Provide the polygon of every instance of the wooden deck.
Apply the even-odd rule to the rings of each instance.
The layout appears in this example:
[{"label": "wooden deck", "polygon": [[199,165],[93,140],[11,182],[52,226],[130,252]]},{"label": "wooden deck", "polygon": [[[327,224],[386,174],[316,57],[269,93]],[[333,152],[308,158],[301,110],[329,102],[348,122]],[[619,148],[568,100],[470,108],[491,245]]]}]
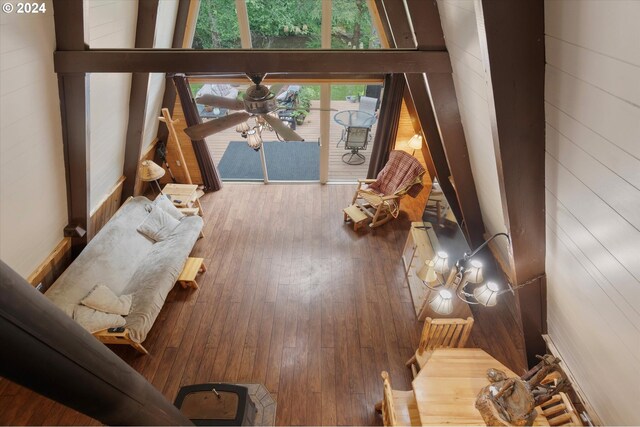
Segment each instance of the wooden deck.
[{"label": "wooden deck", "polygon": [[[377,123],[373,125],[371,133],[372,137],[367,149],[361,152],[366,158],[365,163],[361,165],[348,165],[342,161],[342,155],[347,152],[344,148],[344,143],[340,143],[339,147],[336,147],[344,128],[333,120],[333,116],[339,111],[348,110],[357,110],[360,104],[346,101],[332,101],[331,108],[338,110],[331,112],[331,119],[329,153],[329,182],[354,182],[359,178],[366,178]],[[230,141],[239,141],[243,138],[236,132],[234,127],[208,137],[206,140],[216,166],[218,164]],[[307,141],[317,141],[320,136],[320,110],[311,110],[303,125],[297,126],[296,132]],[[275,133],[267,132],[263,135],[263,140],[277,140]],[[319,101],[312,101],[312,108],[320,108]]]},{"label": "wooden deck", "polygon": [[[378,229],[355,232],[342,219],[341,209],[348,204],[356,187],[352,185],[230,185],[203,197],[206,236],[196,243],[192,256],[204,258],[209,270],[198,279],[199,289],[173,288],[144,344],[151,354],[143,356],[126,346],[111,346],[113,350],[173,402],[180,386],[215,381],[264,384],[277,400],[277,425],[381,425],[381,418],[374,413],[374,404],[382,398],[381,370],[389,371],[396,389],[411,390],[411,372],[404,364],[416,348],[422,324],[417,321],[402,267],[401,254],[411,222],[420,219],[429,189],[428,185],[416,199],[404,198],[400,217]],[[94,420],[5,380],[0,380],[0,425],[79,425],[98,424]],[[481,347],[518,374],[524,371],[523,341],[506,302],[500,302],[496,307],[473,309],[476,320],[468,347]]]}]

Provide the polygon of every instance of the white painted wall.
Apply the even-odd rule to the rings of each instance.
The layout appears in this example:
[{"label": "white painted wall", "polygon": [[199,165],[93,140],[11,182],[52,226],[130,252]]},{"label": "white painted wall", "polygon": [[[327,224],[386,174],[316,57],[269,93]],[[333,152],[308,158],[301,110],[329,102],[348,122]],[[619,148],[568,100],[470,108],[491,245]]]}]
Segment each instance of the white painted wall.
[{"label": "white painted wall", "polygon": [[66,189],[57,79],[53,69],[53,52],[55,48],[54,24],[51,1],[46,0],[47,13],[35,15],[0,14],[0,258],[25,278],[49,255],[63,237],[63,229],[67,222]]},{"label": "white painted wall", "polygon": [[[91,183],[90,196],[90,204],[92,212],[107,195],[123,174],[124,152],[128,119],[129,100],[131,81],[131,73],[97,73],[90,76],[90,179]],[[135,44],[135,33],[137,14],[137,1],[120,1],[90,0],[85,2],[85,7],[88,7],[88,21],[89,43],[92,48],[133,48]]]},{"label": "white painted wall", "polygon": [[[146,149],[156,137],[159,123],[158,119],[162,104],[165,86],[165,73],[151,73],[149,79],[143,140],[142,152],[144,153]],[[170,48],[172,44],[175,22],[178,9],[178,0],[162,0],[159,2],[154,43],[154,48]]]},{"label": "white painted wall", "polygon": [[546,142],[546,194],[548,302],[548,331],[565,362],[572,371],[590,403],[605,424],[614,425],[640,424],[640,412],[636,409],[640,390],[640,45],[640,2],[613,0],[547,0],[545,4],[546,84],[545,94],[547,131]]},{"label": "white painted wall", "polygon": [[[467,0],[438,0],[438,7],[447,48],[452,62],[453,76],[460,113],[468,149],[470,162],[483,219],[487,233],[507,232],[505,222],[499,185],[493,139],[490,122],[490,106],[488,102],[488,95],[490,88],[481,55],[474,2]],[[504,260],[508,262],[507,248],[505,239],[496,239],[495,241],[502,251]]]}]

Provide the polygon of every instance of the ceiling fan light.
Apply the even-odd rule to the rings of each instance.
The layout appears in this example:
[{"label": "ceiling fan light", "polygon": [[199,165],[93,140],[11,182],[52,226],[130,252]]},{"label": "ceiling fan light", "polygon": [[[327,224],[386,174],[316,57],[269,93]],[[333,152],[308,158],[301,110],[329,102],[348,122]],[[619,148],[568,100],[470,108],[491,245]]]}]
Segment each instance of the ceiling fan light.
[{"label": "ceiling fan light", "polygon": [[262,144],[262,139],[259,133],[254,129],[247,131],[247,142],[249,146],[255,150],[259,150]]},{"label": "ceiling fan light", "polygon": [[248,122],[246,121],[244,121],[237,125],[235,129],[238,133],[246,134],[250,129],[250,126]]},{"label": "ceiling fan light", "polygon": [[441,289],[436,295],[429,303],[432,310],[439,314],[444,315],[448,315],[452,313],[453,309],[453,295],[451,291],[447,289]]}]

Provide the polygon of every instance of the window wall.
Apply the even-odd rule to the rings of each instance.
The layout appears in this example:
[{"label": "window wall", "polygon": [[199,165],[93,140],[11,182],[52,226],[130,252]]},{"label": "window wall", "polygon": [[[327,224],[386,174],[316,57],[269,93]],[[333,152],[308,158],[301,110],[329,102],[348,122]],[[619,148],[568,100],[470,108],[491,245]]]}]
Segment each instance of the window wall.
[{"label": "window wall", "polygon": [[246,35],[245,47],[264,49],[321,49],[321,37],[323,1],[331,1],[331,49],[374,49],[381,48],[378,30],[373,23],[372,14],[367,0],[244,0],[244,6],[237,10],[235,0],[201,0],[192,47],[198,49],[238,49],[242,47],[241,32]]}]

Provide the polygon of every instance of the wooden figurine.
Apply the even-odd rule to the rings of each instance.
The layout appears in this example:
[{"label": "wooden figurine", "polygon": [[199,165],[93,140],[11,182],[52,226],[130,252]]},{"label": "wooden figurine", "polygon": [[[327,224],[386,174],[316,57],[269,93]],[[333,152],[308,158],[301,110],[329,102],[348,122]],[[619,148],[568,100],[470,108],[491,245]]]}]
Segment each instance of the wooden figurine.
[{"label": "wooden figurine", "polygon": [[[496,369],[487,370],[487,376],[491,384],[483,388],[478,395],[475,406],[479,410],[487,426],[505,426],[509,425],[522,426],[531,426],[537,415],[536,406],[547,401],[555,394],[565,389],[568,384],[567,378],[559,366],[560,359],[548,355],[538,357],[542,361],[520,378],[507,378],[505,373]],[[549,383],[543,381],[548,375],[557,373],[558,380]]]}]

